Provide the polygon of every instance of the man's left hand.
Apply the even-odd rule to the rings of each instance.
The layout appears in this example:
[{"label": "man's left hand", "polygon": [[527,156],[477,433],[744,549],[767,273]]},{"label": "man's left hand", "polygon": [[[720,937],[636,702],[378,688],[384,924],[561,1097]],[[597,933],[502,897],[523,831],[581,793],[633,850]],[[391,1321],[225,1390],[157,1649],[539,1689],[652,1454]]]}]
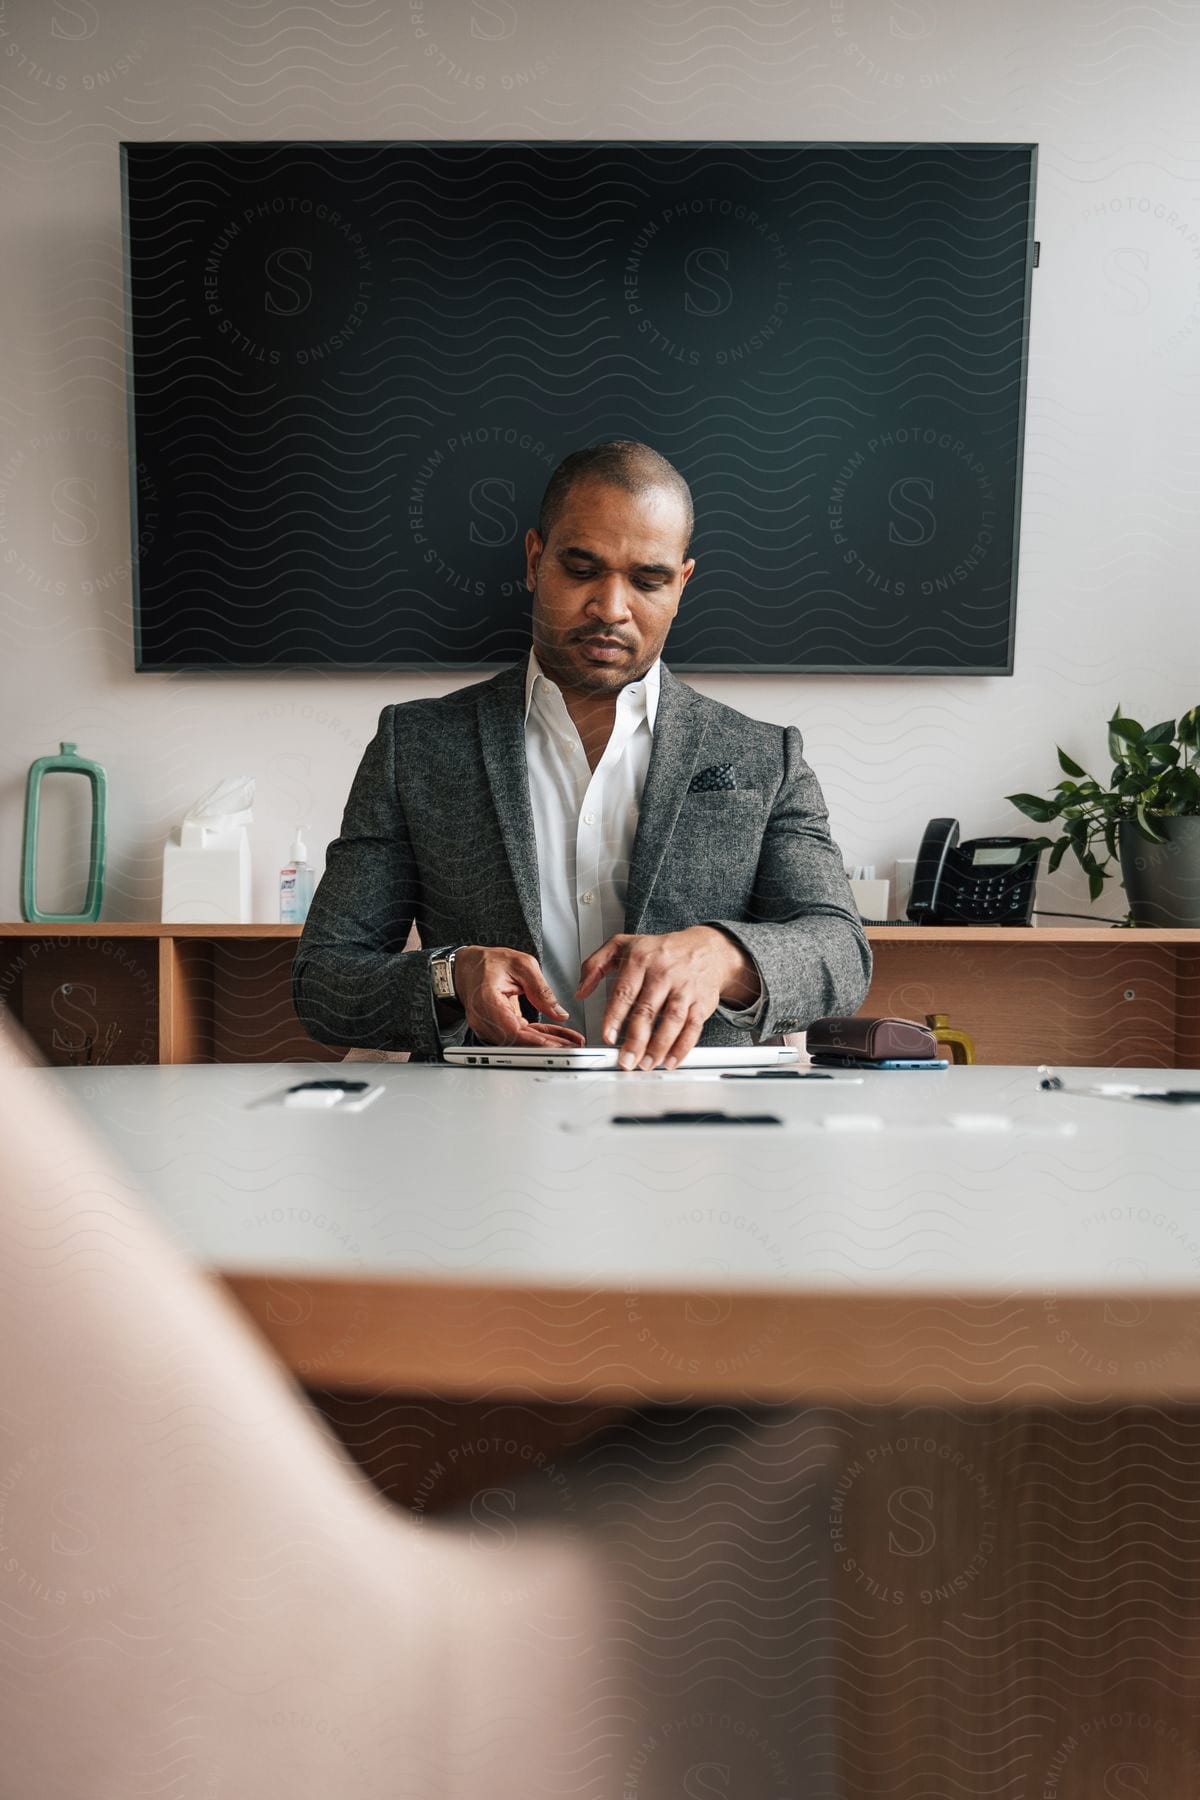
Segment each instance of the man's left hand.
[{"label": "man's left hand", "polygon": [[730,937],[713,927],[701,925],[662,935],[616,934],[583,962],[576,999],[585,1000],[605,976],[615,976],[603,1021],[603,1042],[616,1045],[624,1028],[618,1065],[625,1069],[674,1068],[696,1044],[706,1022],[721,1001],[739,1008],[753,1004],[760,987],[753,962]]}]

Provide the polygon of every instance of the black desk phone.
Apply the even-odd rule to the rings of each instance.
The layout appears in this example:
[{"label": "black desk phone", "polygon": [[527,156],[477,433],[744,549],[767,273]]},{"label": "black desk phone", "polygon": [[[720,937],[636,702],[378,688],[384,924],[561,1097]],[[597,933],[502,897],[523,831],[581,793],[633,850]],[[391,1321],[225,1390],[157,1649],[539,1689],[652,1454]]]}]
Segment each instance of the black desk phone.
[{"label": "black desk phone", "polygon": [[1020,861],[1021,852],[1030,840],[1026,837],[982,837],[959,844],[959,823],[953,819],[934,819],[928,822],[917,859],[906,916],[914,924],[960,924],[1031,925],[1039,856]]}]

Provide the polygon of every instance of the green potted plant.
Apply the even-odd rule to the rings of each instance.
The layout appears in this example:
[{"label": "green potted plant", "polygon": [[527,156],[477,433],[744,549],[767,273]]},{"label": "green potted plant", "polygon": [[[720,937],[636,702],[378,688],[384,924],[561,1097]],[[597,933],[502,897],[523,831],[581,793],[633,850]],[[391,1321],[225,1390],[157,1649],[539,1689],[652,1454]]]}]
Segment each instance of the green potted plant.
[{"label": "green potted plant", "polygon": [[[1062,777],[1048,798],[1022,792],[1006,798],[1035,823],[1063,820],[1061,835],[1033,840],[1022,853],[1022,862],[1050,849],[1049,872],[1053,873],[1071,849],[1088,877],[1090,899],[1098,898],[1114,862],[1118,863],[1129,904],[1128,924],[1200,928],[1200,706],[1194,706],[1177,721],[1166,720],[1147,729],[1122,713],[1119,705],[1108,722],[1108,749],[1114,765],[1107,786],[1101,784],[1059,747],[1057,753]],[[1102,862],[1096,851],[1101,844],[1107,855]]]}]

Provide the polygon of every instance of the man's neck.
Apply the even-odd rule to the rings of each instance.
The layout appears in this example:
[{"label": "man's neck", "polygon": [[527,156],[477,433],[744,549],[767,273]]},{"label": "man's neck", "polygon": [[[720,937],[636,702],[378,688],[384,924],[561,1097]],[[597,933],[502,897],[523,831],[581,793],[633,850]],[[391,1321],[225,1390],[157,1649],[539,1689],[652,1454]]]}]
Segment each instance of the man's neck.
[{"label": "man's neck", "polygon": [[590,694],[563,687],[561,691],[565,706],[579,734],[590,769],[594,771],[602,757],[611,736],[616,714],[617,694]]}]

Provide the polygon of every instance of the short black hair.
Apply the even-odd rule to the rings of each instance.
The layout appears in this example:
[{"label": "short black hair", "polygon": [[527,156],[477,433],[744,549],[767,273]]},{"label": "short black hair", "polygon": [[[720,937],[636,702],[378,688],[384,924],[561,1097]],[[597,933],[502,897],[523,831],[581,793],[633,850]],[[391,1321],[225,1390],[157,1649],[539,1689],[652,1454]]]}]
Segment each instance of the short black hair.
[{"label": "short black hair", "polygon": [[639,495],[653,488],[663,488],[673,492],[682,504],[686,522],[684,557],[686,561],[694,528],[694,508],[689,484],[671,462],[650,446],[637,440],[617,438],[603,441],[568,454],[553,471],[544,493],[539,514],[538,530],[543,542],[547,541],[571,489],[584,479],[605,482]]}]

